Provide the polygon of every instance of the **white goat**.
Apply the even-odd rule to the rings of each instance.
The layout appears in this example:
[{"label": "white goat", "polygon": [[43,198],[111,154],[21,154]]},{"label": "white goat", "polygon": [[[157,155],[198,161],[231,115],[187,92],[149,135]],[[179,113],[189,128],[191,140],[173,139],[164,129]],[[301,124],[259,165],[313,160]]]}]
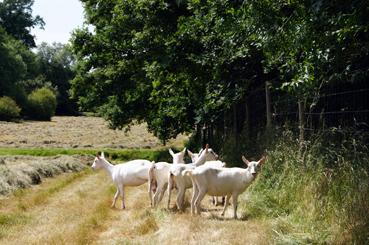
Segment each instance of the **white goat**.
[{"label": "white goat", "polygon": [[237,203],[238,197],[252,182],[255,178],[260,167],[265,161],[265,156],[258,161],[249,162],[243,155],[242,159],[248,167],[247,169],[239,168],[215,168],[204,165],[191,170],[186,170],[184,175],[190,175],[193,183],[193,193],[191,201],[191,214],[200,214],[201,212],[200,208],[201,202],[205,195],[208,194],[214,196],[226,196],[226,199],[222,215],[223,216],[228,205],[228,201],[232,195],[234,210],[234,218],[237,219]]},{"label": "white goat", "polygon": [[[187,150],[187,152],[189,155],[191,159],[191,162],[194,163],[196,162],[204,149],[202,149],[198,152],[200,153],[193,153],[189,150]],[[213,161],[217,160],[219,156],[210,148],[208,150],[210,154],[209,153],[206,157],[206,161]]]},{"label": "white goat", "polygon": [[[156,189],[154,193],[152,204],[153,207],[156,207],[162,199],[168,184],[168,176],[170,168],[173,165],[166,162],[157,162],[159,163],[155,163],[150,169],[149,171],[149,175],[150,181],[148,182],[152,185],[156,185]],[[173,159],[173,164],[177,164],[184,163],[184,156],[186,152],[186,148],[184,148],[181,152],[175,153],[170,149],[169,148],[169,153],[170,153]]]},{"label": "white goat", "polygon": [[[217,160],[219,156],[210,148],[208,149],[211,154],[208,154],[206,160],[205,164],[215,167],[225,167],[226,165],[225,163],[220,161],[215,161]],[[200,153],[193,153],[189,150],[187,150],[188,153],[191,158],[192,162],[196,162],[198,160],[199,156],[203,150],[202,148],[199,152]],[[216,206],[218,205],[218,197],[214,197],[213,195],[212,199],[212,203]]]},{"label": "white goat", "polygon": [[[97,154],[93,163],[92,166],[93,169],[97,169],[104,168],[108,172],[117,188],[111,207],[115,207],[116,201],[120,193],[122,200],[122,209],[125,209],[125,194],[124,190],[125,186],[138,186],[143,184],[148,181],[148,171],[153,164],[154,163],[147,160],[134,160],[121,164],[113,165],[106,160],[102,152],[101,156]],[[151,191],[149,188],[149,194],[150,202],[152,199],[151,195]]]},{"label": "white goat", "polygon": [[[174,184],[174,182],[177,187],[177,196],[176,200],[177,208],[182,211],[184,200],[186,188],[187,189],[192,187],[192,182],[190,177],[183,175],[184,170],[192,170],[198,166],[199,166],[205,163],[206,159],[210,153],[209,150],[208,145],[206,145],[205,149],[202,151],[198,159],[194,162],[190,164],[179,164],[171,166],[169,175],[168,176],[168,200],[167,207],[169,210],[170,206],[171,190]],[[218,164],[222,164],[219,160]]]},{"label": "white goat", "polygon": [[185,147],[181,152],[176,153],[175,154],[171,148],[169,150],[170,155],[171,155],[173,160],[173,164],[185,163],[184,162],[184,156],[187,150]]}]

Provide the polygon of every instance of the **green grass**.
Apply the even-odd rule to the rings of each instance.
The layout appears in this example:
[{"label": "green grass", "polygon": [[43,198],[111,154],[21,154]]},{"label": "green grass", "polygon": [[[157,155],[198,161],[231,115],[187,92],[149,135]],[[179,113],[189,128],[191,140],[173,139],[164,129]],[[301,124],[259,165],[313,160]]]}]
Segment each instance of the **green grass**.
[{"label": "green grass", "polygon": [[84,154],[91,155],[95,155],[99,151],[104,151],[106,156],[113,160],[119,160],[126,161],[134,159],[146,159],[154,161],[170,161],[170,156],[167,150],[134,149],[123,149],[119,150],[115,149],[74,149],[52,148],[0,148],[0,155],[18,155],[41,156],[69,155]]},{"label": "green grass", "polygon": [[27,223],[30,219],[30,217],[22,212],[18,211],[19,212],[7,213],[0,213],[0,238],[1,238],[6,234],[7,230],[10,226],[18,225]]},{"label": "green grass", "polygon": [[319,136],[309,143],[304,160],[300,158],[298,145],[291,135],[284,135],[268,153],[268,159],[264,166],[258,179],[250,188],[246,200],[241,207],[247,217],[269,220],[273,233],[273,243],[280,244],[368,244],[369,240],[369,194],[369,152],[367,147],[366,140],[358,139],[351,135],[342,136],[340,140],[335,140],[332,135]]}]

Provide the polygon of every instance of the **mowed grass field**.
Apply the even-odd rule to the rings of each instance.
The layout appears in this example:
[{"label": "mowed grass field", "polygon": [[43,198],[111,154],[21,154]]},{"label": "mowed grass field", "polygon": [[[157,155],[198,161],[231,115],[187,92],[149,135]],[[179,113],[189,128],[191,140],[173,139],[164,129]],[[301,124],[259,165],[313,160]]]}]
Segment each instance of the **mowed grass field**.
[{"label": "mowed grass field", "polygon": [[[109,208],[114,190],[108,177],[104,172],[92,172],[87,169],[84,173],[64,175],[51,179],[36,187],[28,189],[9,198],[1,201],[0,212],[0,244],[267,244],[266,224],[257,220],[232,220],[232,208],[229,209],[224,218],[219,217],[221,207],[212,207],[206,198],[203,207],[210,210],[205,210],[201,217],[192,217],[189,213],[189,207],[182,213],[164,208],[164,202],[156,209],[151,209],[149,205],[146,185],[135,188],[127,188],[126,199],[127,210]],[[56,188],[58,191],[50,191]],[[121,206],[119,201],[117,207]]]},{"label": "mowed grass field", "polygon": [[[147,190],[147,184],[137,187],[126,187],[126,210],[120,210],[121,198],[117,203],[116,208],[110,208],[111,203],[115,190],[110,178],[103,170],[94,171],[88,166],[79,172],[70,172],[62,173],[52,178],[46,178],[39,184],[29,188],[21,189],[0,198],[0,244],[268,244],[270,233],[270,222],[251,218],[244,212],[242,206],[247,205],[247,193],[239,197],[239,220],[231,219],[233,206],[228,207],[225,217],[220,217],[221,207],[215,207],[210,204],[210,197],[206,197],[203,202],[204,211],[201,216],[191,216],[189,212],[189,202],[192,191],[188,189],[186,197],[186,210],[180,213],[174,208],[168,211],[165,207],[167,196],[166,194],[157,209],[150,208]],[[0,145],[4,151],[15,152],[15,147],[22,147],[23,153],[32,152],[33,147],[50,151],[63,146],[67,154],[71,153],[69,149],[79,149],[79,145],[75,146],[71,145],[70,137],[60,138],[58,143],[42,142],[33,133],[38,131],[26,131],[19,130],[5,136],[1,134],[2,139],[11,137],[15,138],[17,133],[29,134],[23,136],[27,141],[26,145],[16,146],[18,143],[9,144],[2,141]],[[118,134],[122,132],[111,133],[100,119],[84,117],[72,120],[81,120],[80,124],[76,123],[64,130],[64,134],[71,132],[77,132],[94,135],[89,130],[96,132],[94,127],[86,128],[84,120],[98,120],[100,124],[89,123],[96,126],[108,132],[96,134],[109,140],[109,135]],[[43,131],[48,130],[52,137],[58,138],[51,132],[60,132],[57,128],[58,122],[70,121],[68,117],[52,119],[55,123],[53,130],[39,126],[39,135],[47,134]],[[133,141],[137,137],[139,142],[144,142],[144,138],[153,136],[143,131],[144,126],[138,124],[140,134],[136,137],[132,131],[129,139],[134,146],[139,145]],[[75,144],[81,144],[83,149],[98,149],[105,150],[104,146],[91,141],[89,148],[83,145],[88,141],[82,140]],[[24,127],[23,124],[0,124],[0,130],[3,126],[10,127]],[[156,143],[149,147],[156,149],[163,149],[161,143]],[[173,143],[182,148],[183,139],[178,139]],[[175,195],[175,190],[170,206],[174,207]],[[63,122],[60,127],[66,127]],[[110,144],[109,149],[115,147]]]}]

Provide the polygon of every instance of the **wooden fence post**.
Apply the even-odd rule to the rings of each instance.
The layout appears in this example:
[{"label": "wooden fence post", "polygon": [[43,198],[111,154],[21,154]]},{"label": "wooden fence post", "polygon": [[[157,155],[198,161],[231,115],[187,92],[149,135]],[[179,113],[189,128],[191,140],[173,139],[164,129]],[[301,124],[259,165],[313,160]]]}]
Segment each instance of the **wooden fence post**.
[{"label": "wooden fence post", "polygon": [[266,129],[269,130],[270,130],[272,126],[272,122],[271,105],[270,88],[270,83],[271,82],[267,81],[265,83],[265,90],[266,108],[266,117],[267,121],[266,124]]},{"label": "wooden fence post", "polygon": [[298,101],[299,120],[299,139],[300,145],[304,140],[304,134],[305,116],[305,108],[304,104],[306,104],[301,100]]}]

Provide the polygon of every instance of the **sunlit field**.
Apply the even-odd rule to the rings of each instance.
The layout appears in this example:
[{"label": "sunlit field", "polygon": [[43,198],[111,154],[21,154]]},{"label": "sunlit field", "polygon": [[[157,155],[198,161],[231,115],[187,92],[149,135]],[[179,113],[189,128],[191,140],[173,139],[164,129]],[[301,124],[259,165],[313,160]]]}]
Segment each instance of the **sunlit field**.
[{"label": "sunlit field", "polygon": [[[228,207],[225,217],[220,216],[222,207],[211,204],[209,196],[203,200],[204,211],[200,217],[191,217],[189,207],[191,190],[187,190],[185,211],[179,212],[175,207],[175,190],[172,196],[171,209],[166,209],[167,194],[163,199],[158,208],[154,209],[150,207],[147,191],[147,184],[137,187],[126,188],[126,210],[119,209],[121,200],[119,199],[115,208],[110,207],[115,188],[105,170],[93,171],[90,167],[96,150],[105,150],[118,158],[129,157],[128,153],[119,147],[136,147],[142,143],[146,148],[165,149],[164,154],[168,154],[166,150],[169,146],[164,146],[147,132],[144,125],[135,125],[129,133],[107,129],[104,121],[100,118],[86,117],[54,117],[51,122],[2,123],[0,157],[2,162],[0,179],[8,185],[2,185],[3,190],[0,201],[0,244],[159,244],[268,244],[268,223],[260,220],[250,219],[244,213],[243,208],[239,209],[240,220],[232,220],[232,206]],[[185,136],[169,143],[171,147],[182,148]],[[246,195],[239,199],[241,203],[247,203]],[[144,150],[137,150],[136,155],[145,154]],[[112,159],[115,163],[123,160]],[[49,141],[44,140],[48,137]]]}]

